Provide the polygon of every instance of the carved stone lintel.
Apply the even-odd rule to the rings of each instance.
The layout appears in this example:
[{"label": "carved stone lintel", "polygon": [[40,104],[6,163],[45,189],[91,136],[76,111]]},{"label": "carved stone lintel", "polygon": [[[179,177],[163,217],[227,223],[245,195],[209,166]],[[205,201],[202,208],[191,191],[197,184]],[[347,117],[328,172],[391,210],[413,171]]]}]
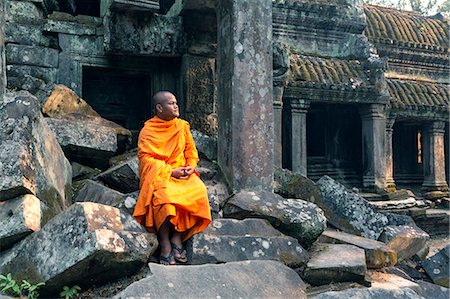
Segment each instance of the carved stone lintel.
[{"label": "carved stone lintel", "polygon": [[293,114],[296,113],[306,113],[310,106],[310,102],[308,100],[300,99],[290,99],[290,103],[291,111]]},{"label": "carved stone lintel", "polygon": [[129,10],[148,11],[157,11],[161,8],[160,7],[159,1],[147,0],[113,0],[111,4],[112,9],[125,10]]},{"label": "carved stone lintel", "polygon": [[444,134],[445,132],[445,122],[440,121],[437,121],[430,123],[425,126],[424,131],[425,133],[434,134]]},{"label": "carved stone lintel", "polygon": [[381,104],[369,104],[371,105],[366,105],[360,108],[360,114],[362,119],[374,119],[381,118],[385,119],[386,117],[386,106]]}]

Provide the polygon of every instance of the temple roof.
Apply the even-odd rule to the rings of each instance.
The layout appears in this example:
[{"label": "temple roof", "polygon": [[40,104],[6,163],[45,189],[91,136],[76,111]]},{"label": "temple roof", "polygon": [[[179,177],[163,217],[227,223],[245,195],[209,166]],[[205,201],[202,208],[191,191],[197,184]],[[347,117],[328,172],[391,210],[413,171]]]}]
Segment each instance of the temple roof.
[{"label": "temple roof", "polygon": [[365,5],[364,10],[367,17],[367,25],[365,32],[370,41],[378,43],[396,44],[403,47],[431,50],[437,52],[448,52],[449,44],[449,27],[448,23],[437,18],[423,16],[415,12],[403,11],[391,8],[382,7],[373,5]]},{"label": "temple roof", "polygon": [[391,98],[391,107],[395,109],[408,110],[437,110],[444,111],[448,109],[450,100],[448,86],[445,84],[435,84],[426,82],[410,81],[394,79],[388,79],[387,81]]},{"label": "temple roof", "polygon": [[301,54],[292,54],[290,57],[290,71],[289,86],[304,86],[316,88],[327,89],[363,90],[366,90],[373,85],[371,71],[365,67],[359,60],[344,60],[333,58],[324,58],[300,55]]}]

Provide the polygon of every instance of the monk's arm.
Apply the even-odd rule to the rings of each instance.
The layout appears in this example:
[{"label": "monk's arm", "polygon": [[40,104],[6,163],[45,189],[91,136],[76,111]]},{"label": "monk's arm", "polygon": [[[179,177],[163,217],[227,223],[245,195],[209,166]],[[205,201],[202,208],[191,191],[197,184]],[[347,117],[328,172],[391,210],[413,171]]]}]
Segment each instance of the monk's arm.
[{"label": "monk's arm", "polygon": [[189,125],[188,125],[186,129],[186,144],[184,153],[186,161],[186,166],[191,166],[192,168],[196,168],[197,166],[198,160],[199,162],[198,152],[196,148],[194,140],[191,133]]}]

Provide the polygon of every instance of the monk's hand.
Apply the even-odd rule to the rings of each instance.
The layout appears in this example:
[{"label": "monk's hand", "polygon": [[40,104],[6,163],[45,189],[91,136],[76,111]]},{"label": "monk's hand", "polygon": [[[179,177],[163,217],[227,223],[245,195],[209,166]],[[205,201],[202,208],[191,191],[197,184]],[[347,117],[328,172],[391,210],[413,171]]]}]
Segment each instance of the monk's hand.
[{"label": "monk's hand", "polygon": [[183,178],[187,176],[186,175],[185,167],[180,167],[178,168],[172,169],[172,176],[179,179],[179,178]]},{"label": "monk's hand", "polygon": [[186,176],[189,176],[194,173],[194,168],[191,166],[186,166],[185,168],[185,172]]}]

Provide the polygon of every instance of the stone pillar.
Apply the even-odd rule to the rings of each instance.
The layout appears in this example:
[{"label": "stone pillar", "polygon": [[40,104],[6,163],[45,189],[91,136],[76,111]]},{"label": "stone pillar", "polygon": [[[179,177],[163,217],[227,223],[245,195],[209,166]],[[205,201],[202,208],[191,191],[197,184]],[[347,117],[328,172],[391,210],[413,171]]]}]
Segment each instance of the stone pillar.
[{"label": "stone pillar", "polygon": [[305,100],[297,99],[291,99],[290,101],[292,125],[291,147],[292,167],[292,172],[298,173],[302,175],[307,176],[307,153],[306,124],[307,126],[306,120],[307,112],[309,108],[309,102]]},{"label": "stone pillar", "polygon": [[218,42],[217,59],[218,67],[219,123],[218,162],[232,190],[237,191],[245,189],[273,191],[274,140],[273,121],[272,44],[272,0],[222,0],[217,2],[218,28]]},{"label": "stone pillar", "polygon": [[386,177],[385,185],[385,189],[392,192],[396,190],[396,185],[394,180],[393,163],[393,145],[392,141],[393,131],[393,127],[395,122],[395,118],[387,118],[386,121],[386,172],[385,179]]},{"label": "stone pillar", "polygon": [[445,192],[448,191],[448,186],[446,181],[445,166],[444,134],[445,122],[436,121],[425,126],[423,133],[422,143],[423,147],[423,157],[424,179],[422,187],[422,191],[426,192],[433,191],[441,191]]},{"label": "stone pillar", "polygon": [[4,101],[3,100],[3,96],[6,90],[6,72],[5,51],[5,39],[4,35],[5,31],[5,16],[6,4],[6,0],[0,0],[0,102]]},{"label": "stone pillar", "polygon": [[274,120],[274,166],[282,168],[282,119],[283,99],[283,94],[284,86],[274,86],[273,91],[273,98]]},{"label": "stone pillar", "polygon": [[371,104],[361,108],[362,130],[362,143],[363,171],[363,187],[374,190],[383,190],[385,186],[386,162],[386,149],[385,145],[386,131],[386,123],[385,106],[380,104]]}]

